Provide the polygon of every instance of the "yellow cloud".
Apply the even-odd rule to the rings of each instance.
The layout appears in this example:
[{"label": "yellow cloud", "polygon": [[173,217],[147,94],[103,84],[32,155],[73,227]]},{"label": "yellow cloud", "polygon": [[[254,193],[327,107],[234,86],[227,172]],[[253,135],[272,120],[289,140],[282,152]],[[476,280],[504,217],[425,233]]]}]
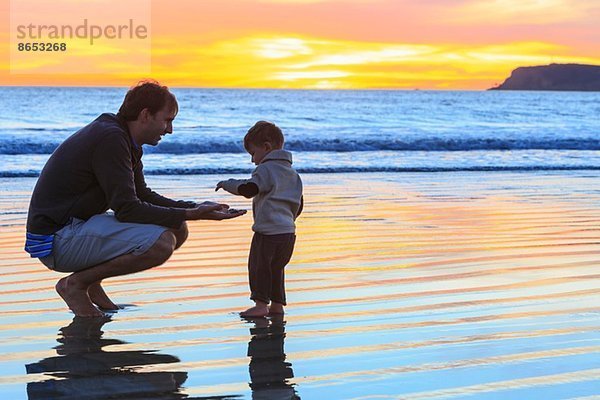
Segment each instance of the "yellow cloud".
[{"label": "yellow cloud", "polygon": [[[391,45],[367,44],[349,48],[354,48],[354,50],[346,50],[333,54],[325,54],[307,62],[293,65],[291,68],[297,68],[301,69],[315,66],[338,65],[358,65],[382,63],[397,63],[435,52],[437,47],[422,45]],[[374,48],[364,50],[359,48],[364,46]],[[332,43],[330,46],[336,44]]]},{"label": "yellow cloud", "polygon": [[461,51],[458,55],[478,66],[506,64],[517,66],[535,65],[553,63],[598,63],[598,59],[587,57],[581,57],[569,56],[567,47],[548,43],[538,42],[521,42],[502,45],[488,46],[483,46],[472,48],[467,48]]},{"label": "yellow cloud", "polygon": [[331,70],[329,71],[313,71],[291,72],[279,72],[272,75],[272,78],[276,80],[290,81],[301,80],[317,80],[335,78],[342,78],[349,77],[352,73],[341,71]]},{"label": "yellow cloud", "polygon": [[256,47],[256,54],[261,57],[274,59],[291,57],[297,55],[304,55],[311,54],[312,52],[311,48],[306,44],[304,40],[297,38],[286,38],[264,39],[258,38],[253,40],[251,44]]}]

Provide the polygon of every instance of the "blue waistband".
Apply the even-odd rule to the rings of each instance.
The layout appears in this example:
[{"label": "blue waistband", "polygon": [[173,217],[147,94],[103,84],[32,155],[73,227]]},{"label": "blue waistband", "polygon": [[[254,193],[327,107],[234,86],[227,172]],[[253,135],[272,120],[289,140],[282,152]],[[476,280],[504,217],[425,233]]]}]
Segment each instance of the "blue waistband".
[{"label": "blue waistband", "polygon": [[53,247],[53,243],[54,235],[47,235],[35,234],[27,232],[26,234],[25,251],[29,253],[32,258],[40,258],[45,257],[52,254]]}]

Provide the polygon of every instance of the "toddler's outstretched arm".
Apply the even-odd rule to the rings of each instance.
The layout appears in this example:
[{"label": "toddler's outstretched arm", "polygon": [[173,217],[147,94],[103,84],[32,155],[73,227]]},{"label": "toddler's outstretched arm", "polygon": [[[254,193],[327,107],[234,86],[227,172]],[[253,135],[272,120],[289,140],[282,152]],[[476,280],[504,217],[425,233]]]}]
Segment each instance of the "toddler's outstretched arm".
[{"label": "toddler's outstretched arm", "polygon": [[241,195],[247,198],[251,198],[257,195],[259,191],[258,186],[253,182],[249,182],[248,180],[244,180],[228,179],[230,180],[222,181],[218,182],[216,186],[215,191],[217,191],[221,188],[230,193],[236,195]]}]

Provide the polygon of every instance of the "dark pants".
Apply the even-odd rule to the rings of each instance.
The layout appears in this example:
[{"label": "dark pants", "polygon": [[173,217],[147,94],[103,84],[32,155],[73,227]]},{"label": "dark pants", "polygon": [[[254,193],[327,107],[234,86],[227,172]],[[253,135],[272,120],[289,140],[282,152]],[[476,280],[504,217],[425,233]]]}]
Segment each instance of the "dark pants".
[{"label": "dark pants", "polygon": [[296,237],[295,234],[264,235],[259,233],[254,233],[250,250],[248,267],[249,269],[249,280],[252,300],[268,303],[271,301],[286,305],[284,268],[290,260],[293,252]]}]

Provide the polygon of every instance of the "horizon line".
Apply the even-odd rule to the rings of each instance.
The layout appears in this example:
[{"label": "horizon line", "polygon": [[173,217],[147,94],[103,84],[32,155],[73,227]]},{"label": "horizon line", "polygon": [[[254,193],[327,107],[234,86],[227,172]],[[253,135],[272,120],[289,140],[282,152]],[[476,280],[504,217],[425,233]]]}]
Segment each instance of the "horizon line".
[{"label": "horizon line", "polygon": [[[229,87],[207,86],[165,85],[169,88],[180,89],[195,89],[218,90],[267,90],[290,91],[444,91],[448,92],[455,91],[467,91],[471,92],[488,91],[494,87],[484,89],[462,88],[453,88],[449,89],[439,88],[420,88],[384,87],[380,88],[376,87],[370,88],[316,88],[312,87],[302,88],[288,88],[266,87]],[[13,85],[9,84],[0,84],[0,88],[90,88],[129,88],[135,86],[117,85],[68,85],[37,84],[29,85],[17,84]],[[162,85],[164,82],[157,81]],[[143,79],[136,82],[143,82]]]}]

